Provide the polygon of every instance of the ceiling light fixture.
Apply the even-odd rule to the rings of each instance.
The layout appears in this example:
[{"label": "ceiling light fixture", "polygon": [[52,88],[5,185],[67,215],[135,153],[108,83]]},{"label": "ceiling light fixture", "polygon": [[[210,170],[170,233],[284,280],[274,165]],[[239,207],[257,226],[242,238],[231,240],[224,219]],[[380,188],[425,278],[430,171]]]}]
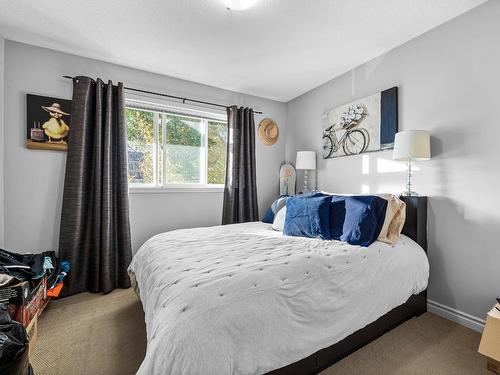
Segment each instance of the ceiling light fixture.
[{"label": "ceiling light fixture", "polygon": [[221,0],[221,2],[225,5],[228,10],[232,10],[239,11],[248,9],[256,4],[258,0]]}]

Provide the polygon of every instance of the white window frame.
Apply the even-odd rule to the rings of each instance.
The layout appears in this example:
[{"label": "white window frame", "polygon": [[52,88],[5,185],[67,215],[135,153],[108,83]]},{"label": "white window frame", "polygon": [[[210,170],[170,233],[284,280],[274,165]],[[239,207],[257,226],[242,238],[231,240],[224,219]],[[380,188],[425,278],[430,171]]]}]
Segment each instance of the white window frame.
[{"label": "white window frame", "polygon": [[[209,110],[199,107],[188,105],[178,106],[173,103],[161,102],[148,98],[148,101],[127,97],[125,104],[126,108],[131,108],[150,111],[154,113],[154,127],[153,131],[155,135],[154,139],[153,150],[154,155],[153,162],[155,184],[147,184],[129,183],[129,194],[188,193],[200,192],[215,193],[220,193],[224,191],[224,184],[210,184],[206,183],[208,167],[208,122],[212,120],[220,122],[227,123],[227,116],[225,111]],[[205,144],[200,149],[203,153],[199,161],[204,164],[204,168],[200,168],[201,179],[205,183],[189,183],[167,184],[165,183],[167,175],[165,164],[162,170],[162,185],[157,182],[158,175],[157,170],[159,163],[160,151],[162,154],[162,160],[166,159],[166,149],[158,150],[162,145],[158,145],[158,137],[160,130],[162,133],[162,139],[166,139],[166,128],[163,123],[159,130],[159,116],[161,113],[176,114],[180,116],[201,118],[202,128],[202,138]]]}]

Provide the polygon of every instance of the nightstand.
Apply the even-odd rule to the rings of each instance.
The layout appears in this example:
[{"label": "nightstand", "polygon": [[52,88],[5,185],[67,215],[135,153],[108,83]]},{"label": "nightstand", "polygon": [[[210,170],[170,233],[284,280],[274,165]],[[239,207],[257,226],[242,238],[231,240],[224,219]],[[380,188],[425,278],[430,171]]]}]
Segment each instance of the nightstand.
[{"label": "nightstand", "polygon": [[[401,196],[399,197],[406,205],[406,217],[403,229],[403,233],[419,244],[427,254],[428,249],[427,246],[427,196]],[[416,299],[419,307],[416,315],[419,316],[427,311],[427,289],[420,293]]]},{"label": "nightstand", "polygon": [[406,218],[403,230],[411,238],[420,245],[423,249],[427,251],[427,196],[400,196],[399,198],[406,203]]}]

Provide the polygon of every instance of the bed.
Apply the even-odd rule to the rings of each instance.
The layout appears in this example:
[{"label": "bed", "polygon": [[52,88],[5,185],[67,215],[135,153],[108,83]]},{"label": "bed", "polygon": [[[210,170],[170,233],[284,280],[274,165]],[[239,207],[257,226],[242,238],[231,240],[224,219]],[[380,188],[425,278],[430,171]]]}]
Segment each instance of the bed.
[{"label": "bed", "polygon": [[407,212],[407,223],[398,244],[391,245],[377,241],[366,248],[335,241],[283,236],[281,232],[272,231],[271,225],[258,222],[223,226],[177,230],[157,235],[148,240],[135,255],[129,269],[144,308],[147,331],[147,353],[137,374],[294,374],[305,374],[317,372],[404,321],[425,311],[425,293],[429,272],[429,266],[423,244],[422,222],[416,215],[417,204],[408,207],[416,212]]}]

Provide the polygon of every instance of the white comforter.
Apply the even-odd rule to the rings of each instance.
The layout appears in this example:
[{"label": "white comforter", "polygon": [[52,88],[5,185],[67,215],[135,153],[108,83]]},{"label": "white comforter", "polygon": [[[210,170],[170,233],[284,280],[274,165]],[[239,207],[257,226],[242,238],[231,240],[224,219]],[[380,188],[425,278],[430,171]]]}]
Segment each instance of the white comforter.
[{"label": "white comforter", "polygon": [[145,313],[147,332],[147,354],[137,374],[143,375],[162,374],[181,374],[190,375],[261,374],[294,362],[335,343],[368,324],[426,288],[429,268],[425,252],[414,242],[403,235],[395,246],[377,242],[366,248],[338,242],[285,236],[271,229],[271,225],[256,222],[251,223],[171,231],[155,236],[146,242],[134,257],[129,270],[136,279]]}]

